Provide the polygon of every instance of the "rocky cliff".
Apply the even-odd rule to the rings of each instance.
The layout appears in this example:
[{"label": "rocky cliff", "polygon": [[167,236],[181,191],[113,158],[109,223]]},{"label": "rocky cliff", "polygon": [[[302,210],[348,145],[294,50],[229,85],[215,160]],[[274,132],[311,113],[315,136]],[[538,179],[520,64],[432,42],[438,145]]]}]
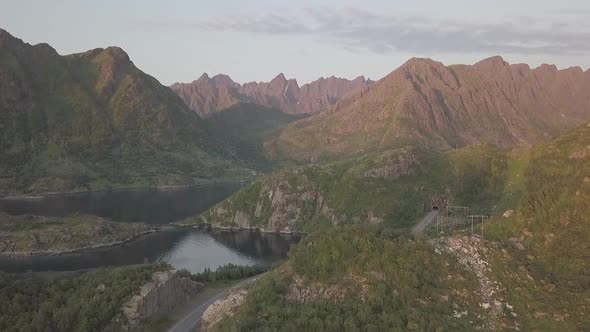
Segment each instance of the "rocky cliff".
[{"label": "rocky cliff", "polygon": [[186,301],[199,292],[204,286],[204,284],[192,281],[190,278],[183,277],[175,270],[168,270],[170,271],[155,272],[152,276],[151,280],[140,289],[138,294],[134,295],[130,300],[123,305],[122,309],[127,327],[132,328],[136,326],[146,319],[156,314],[162,314],[168,312],[173,309],[178,305]]},{"label": "rocky cliff", "polygon": [[205,73],[200,78],[190,83],[177,83],[171,86],[172,90],[176,92],[191,109],[201,115],[205,116],[242,104],[250,103],[268,108],[275,109],[291,114],[308,114],[317,113],[328,109],[345,96],[366,90],[373,82],[361,76],[351,80],[336,77],[322,78],[300,87],[295,79],[288,79],[281,73],[269,82],[251,82],[241,85],[233,81],[226,75],[217,75],[211,78]]},{"label": "rocky cliff", "polygon": [[408,227],[422,217],[435,206],[442,208],[453,203],[464,205],[478,204],[490,210],[502,196],[506,181],[507,158],[505,152],[489,146],[485,147],[473,147],[442,153],[405,147],[324,164],[293,167],[270,174],[247,186],[200,216],[189,218],[183,222],[197,224],[204,223],[219,227],[255,228],[273,232],[311,231],[319,227],[344,223],[367,224],[385,223],[396,228]]},{"label": "rocky cliff", "polygon": [[224,319],[233,316],[238,309],[245,303],[248,292],[246,289],[241,288],[230,291],[232,292],[222,299],[215,302],[210,306],[207,309],[204,313],[202,318],[200,327],[202,332],[214,331],[215,325]]}]

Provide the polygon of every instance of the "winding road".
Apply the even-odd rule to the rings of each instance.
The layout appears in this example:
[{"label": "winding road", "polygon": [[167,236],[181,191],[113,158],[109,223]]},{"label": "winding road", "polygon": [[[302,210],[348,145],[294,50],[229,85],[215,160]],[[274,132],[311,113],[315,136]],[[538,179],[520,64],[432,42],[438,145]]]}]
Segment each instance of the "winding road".
[{"label": "winding road", "polygon": [[187,315],[176,323],[173,327],[168,330],[168,332],[185,332],[194,331],[199,324],[205,311],[206,311],[209,306],[215,302],[224,298],[226,292],[231,289],[238,288],[242,287],[255,281],[265,274],[261,274],[248,279],[242,281],[234,285],[228,289],[223,290],[213,294],[211,298],[207,299],[206,302],[202,303]]},{"label": "winding road", "polygon": [[419,233],[423,232],[426,227],[434,221],[438,213],[438,210],[433,210],[423,218],[422,221],[415,225],[412,229],[412,233]]}]

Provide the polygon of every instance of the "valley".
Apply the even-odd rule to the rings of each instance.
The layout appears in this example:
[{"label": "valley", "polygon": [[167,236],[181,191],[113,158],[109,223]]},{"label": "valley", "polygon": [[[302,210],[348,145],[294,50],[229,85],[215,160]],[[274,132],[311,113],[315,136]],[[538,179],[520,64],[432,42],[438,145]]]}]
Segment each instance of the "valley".
[{"label": "valley", "polygon": [[0,28],[0,331],[17,331],[265,331],[584,331],[590,328],[590,70],[573,67],[559,69],[554,65],[510,64],[498,55],[468,65],[449,65],[427,58],[412,58],[381,79],[322,77],[302,85],[281,73],[269,81],[238,83],[225,74],[203,75],[189,83],[164,84],[138,68],[123,48],[107,47],[62,56],[49,44],[30,45]]}]

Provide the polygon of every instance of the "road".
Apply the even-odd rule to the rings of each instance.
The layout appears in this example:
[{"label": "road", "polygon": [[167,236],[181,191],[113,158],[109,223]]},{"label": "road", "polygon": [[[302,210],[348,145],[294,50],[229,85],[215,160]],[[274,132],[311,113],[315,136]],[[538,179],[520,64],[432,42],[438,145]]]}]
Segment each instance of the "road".
[{"label": "road", "polygon": [[173,327],[168,330],[168,332],[185,332],[194,331],[195,329],[200,323],[202,317],[207,308],[216,301],[224,298],[226,292],[230,290],[230,289],[244,287],[244,286],[257,280],[264,274],[263,274],[242,281],[228,289],[222,290],[214,294],[205,302],[201,304],[192,311],[187,315],[176,323]]},{"label": "road", "polygon": [[423,232],[426,227],[435,220],[436,216],[437,216],[438,212],[437,210],[432,210],[431,212],[422,219],[422,221],[415,225],[412,229],[412,233],[418,233]]}]

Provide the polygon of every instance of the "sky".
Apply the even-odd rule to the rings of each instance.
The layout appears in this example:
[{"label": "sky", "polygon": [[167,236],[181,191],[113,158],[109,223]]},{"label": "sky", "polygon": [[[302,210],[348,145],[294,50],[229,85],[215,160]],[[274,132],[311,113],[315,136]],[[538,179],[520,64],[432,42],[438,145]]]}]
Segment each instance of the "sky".
[{"label": "sky", "polygon": [[543,63],[555,64],[560,68],[579,65],[586,71],[590,66],[590,0],[497,0],[493,1],[471,0],[366,0],[362,1],[336,0],[207,0],[112,0],[92,1],[70,0],[0,0],[0,27],[31,44],[47,42],[61,54],[76,53],[99,47],[118,46],[124,49],[138,67],[167,85],[177,82],[190,82],[206,71],[211,76],[220,73],[227,74],[237,82],[268,81],[282,72],[289,78],[296,78],[300,84],[331,75],[348,78],[364,75],[372,79],[382,78],[412,57],[428,57],[447,64],[465,63],[471,64],[490,56],[500,55],[510,63],[527,63],[533,67]]}]

